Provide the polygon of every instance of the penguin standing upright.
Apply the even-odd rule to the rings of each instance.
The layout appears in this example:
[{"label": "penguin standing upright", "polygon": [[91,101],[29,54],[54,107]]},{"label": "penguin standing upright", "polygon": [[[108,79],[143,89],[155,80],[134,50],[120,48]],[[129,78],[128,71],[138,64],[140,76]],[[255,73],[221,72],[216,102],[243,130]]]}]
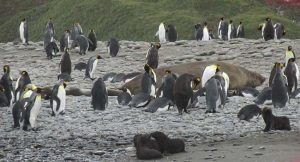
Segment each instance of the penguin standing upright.
[{"label": "penguin standing upright", "polygon": [[56,43],[54,42],[50,42],[47,46],[45,50],[46,50],[47,57],[48,59],[52,59],[54,55],[55,57],[59,51],[59,50]]},{"label": "penguin standing upright", "polygon": [[54,41],[54,33],[52,29],[50,28],[46,28],[44,32],[43,39],[44,49],[46,49],[46,47],[47,47],[49,43]]},{"label": "penguin standing upright", "polygon": [[79,37],[78,35],[72,43],[71,47],[73,48],[78,45],[79,45],[80,50],[79,53],[81,55],[85,55],[88,50],[89,46],[89,42],[90,40],[83,35],[79,35]]},{"label": "penguin standing upright", "polygon": [[89,34],[88,37],[89,41],[90,39],[89,43],[89,47],[88,50],[91,51],[95,51],[95,50],[97,47],[97,37],[95,31],[92,29],[91,29]]},{"label": "penguin standing upright", "polygon": [[72,65],[70,55],[68,52],[68,50],[66,50],[64,54],[63,54],[61,58],[60,62],[59,66],[60,64],[60,69],[61,73],[66,73],[70,75],[71,75],[72,67]]},{"label": "penguin standing upright", "polygon": [[62,82],[60,82],[53,87],[50,102],[50,106],[52,110],[52,116],[54,116],[60,114],[64,114],[66,102],[66,93],[65,89],[66,87],[66,83]]},{"label": "penguin standing upright", "polygon": [[120,45],[119,44],[118,40],[115,38],[111,38],[107,45],[108,47],[108,52],[111,57],[116,57],[117,53],[118,55]]},{"label": "penguin standing upright", "polygon": [[287,79],[288,85],[288,90],[289,94],[291,94],[293,87],[295,91],[297,88],[298,81],[297,74],[297,70],[296,66],[298,65],[295,64],[295,60],[296,59],[292,58],[290,59],[289,59],[288,63],[285,68],[284,73]]},{"label": "penguin standing upright", "polygon": [[274,29],[272,21],[270,18],[266,18],[266,21],[263,27],[262,28],[262,32],[264,40],[267,41],[273,39],[274,39]]},{"label": "penguin standing upright", "polygon": [[204,22],[203,32],[203,36],[204,37],[201,39],[205,41],[210,40],[209,31],[207,26],[207,22]]},{"label": "penguin standing upright", "polygon": [[28,25],[26,20],[25,18],[23,19],[22,20],[19,27],[20,37],[21,40],[23,44],[28,44]]},{"label": "penguin standing upright", "polygon": [[160,22],[159,28],[155,35],[156,36],[160,37],[159,38],[160,43],[165,43],[166,41],[166,31],[163,21],[161,24]]},{"label": "penguin standing upright", "polygon": [[225,97],[222,89],[224,89],[224,87],[222,87],[222,85],[219,80],[213,77],[212,76],[205,84],[205,88],[206,96],[205,94],[206,100],[207,109],[205,113],[216,113],[217,108],[220,107],[225,104]]},{"label": "penguin standing upright", "polygon": [[78,23],[74,23],[72,29],[71,34],[71,38],[70,36],[71,40],[76,40],[77,37],[83,34],[83,32],[80,24],[77,22]]},{"label": "penguin standing upright", "polygon": [[203,36],[203,27],[202,29],[201,24],[196,24],[194,25],[195,29],[195,37],[197,41],[202,40]]},{"label": "penguin standing upright", "polygon": [[92,105],[94,110],[105,110],[108,105],[108,98],[106,86],[102,78],[98,78],[96,82],[94,82],[91,93],[92,95]]},{"label": "penguin standing upright", "polygon": [[67,29],[66,29],[60,40],[60,51],[63,52],[64,52],[64,50],[69,48],[70,40],[70,31]]},{"label": "penguin standing upright", "polygon": [[13,87],[12,82],[13,80],[11,76],[10,75],[10,69],[9,65],[4,65],[3,68],[4,73],[2,77],[1,78],[0,82],[0,86],[3,86],[5,95],[9,103],[5,106],[9,106],[12,105],[13,99]]},{"label": "penguin standing upright", "polygon": [[28,106],[25,107],[24,118],[23,130],[26,130],[26,132],[29,128],[30,127],[33,129],[37,128],[36,127],[36,120],[38,115],[40,111],[41,105],[41,98],[42,100],[41,93],[41,89],[39,88],[37,88],[37,90],[35,94],[30,97],[30,102],[29,100]]},{"label": "penguin standing upright", "polygon": [[22,70],[21,75],[17,80],[15,88],[15,92],[14,97],[16,102],[17,101],[20,99],[25,87],[26,87],[26,85],[31,83],[31,80],[27,71],[23,71]]},{"label": "penguin standing upright", "polygon": [[99,55],[97,55],[96,58],[92,57],[90,57],[87,63],[86,72],[85,70],[85,75],[84,79],[89,78],[92,80],[96,79],[94,78],[93,77],[93,73],[95,72],[97,65],[99,59],[101,59],[103,58]]},{"label": "penguin standing upright", "polygon": [[233,25],[233,20],[231,20],[229,21],[228,30],[228,40],[235,38],[236,38],[236,28],[234,24]]},{"label": "penguin standing upright", "polygon": [[218,35],[219,39],[226,40],[227,38],[228,29],[228,25],[226,21],[225,23],[224,17],[221,17],[219,22],[218,29]]},{"label": "penguin standing upright", "polygon": [[155,98],[155,94],[156,88],[155,90],[156,80],[156,74],[152,68],[151,68],[147,63],[144,67],[145,72],[142,77],[141,86],[142,92],[148,94],[150,94],[150,96],[154,96]]},{"label": "penguin standing upright", "polygon": [[219,71],[220,71],[220,65],[216,64],[212,64],[212,65],[207,66],[204,70],[202,75],[201,82],[202,87],[204,87],[207,80],[208,80],[212,77]]},{"label": "penguin standing upright", "polygon": [[237,37],[238,38],[245,38],[244,24],[243,26],[242,22],[241,21],[237,29],[237,35],[236,33]]},{"label": "penguin standing upright", "polygon": [[179,114],[182,114],[182,111],[188,113],[187,108],[191,103],[193,103],[192,99],[193,93],[193,88],[197,86],[200,82],[201,81],[200,78],[197,78],[190,74],[185,73],[185,74],[180,75],[176,80],[174,87],[174,96],[175,104],[178,110]]},{"label": "penguin standing upright", "polygon": [[288,85],[286,75],[285,77],[282,71],[282,69],[283,65],[279,63],[276,63],[275,66],[275,73],[272,86],[272,101],[273,105],[276,109],[278,107],[280,108],[285,107],[287,102],[288,102],[289,98],[288,89]]},{"label": "penguin standing upright", "polygon": [[146,64],[147,64],[153,69],[157,69],[159,60],[158,50],[161,46],[161,44],[160,43],[152,44],[151,42],[151,45],[147,52],[146,59]]},{"label": "penguin standing upright", "polygon": [[45,28],[46,30],[49,29],[51,30],[53,34],[55,34],[54,25],[53,21],[52,23],[52,18],[49,18],[49,19],[47,23]]},{"label": "penguin standing upright", "polygon": [[175,42],[177,39],[178,35],[176,29],[177,28],[173,25],[169,24],[167,27],[166,31],[167,37],[166,37],[169,42]]},{"label": "penguin standing upright", "polygon": [[280,23],[276,23],[274,26],[274,39],[281,39],[282,37],[283,36],[284,36],[286,32],[285,33],[285,29],[284,25]]}]

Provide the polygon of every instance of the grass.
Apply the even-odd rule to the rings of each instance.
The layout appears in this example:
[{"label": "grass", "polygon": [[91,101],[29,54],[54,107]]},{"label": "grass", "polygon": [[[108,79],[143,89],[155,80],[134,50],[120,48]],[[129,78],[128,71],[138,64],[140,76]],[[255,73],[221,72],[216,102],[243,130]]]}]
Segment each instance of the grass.
[{"label": "grass", "polygon": [[[225,16],[226,20],[233,19],[237,26],[239,21],[243,21],[245,26],[247,38],[259,38],[261,33],[256,30],[258,24],[264,21],[265,16],[269,16],[276,22],[280,22],[284,24],[287,30],[287,38],[300,38],[300,27],[293,23],[289,17],[285,17],[277,16],[274,11],[259,0],[164,0],[33,0],[9,0],[12,2],[20,2],[10,6],[16,9],[14,13],[4,14],[4,7],[0,7],[0,14],[4,15],[0,22],[0,30],[1,28],[0,39],[1,42],[11,41],[19,37],[18,34],[19,20],[25,16],[28,20],[30,40],[36,41],[41,40],[44,27],[49,17],[53,17],[58,40],[65,29],[70,28],[74,22],[80,22],[83,28],[85,35],[88,35],[89,29],[95,29],[99,40],[107,40],[111,37],[115,37],[119,39],[153,41],[155,40],[154,36],[160,22],[167,24],[174,24],[178,30],[179,39],[193,39],[194,30],[193,26],[195,23],[207,21],[210,27],[215,33],[220,16]],[[10,8],[9,3],[5,8]]]}]

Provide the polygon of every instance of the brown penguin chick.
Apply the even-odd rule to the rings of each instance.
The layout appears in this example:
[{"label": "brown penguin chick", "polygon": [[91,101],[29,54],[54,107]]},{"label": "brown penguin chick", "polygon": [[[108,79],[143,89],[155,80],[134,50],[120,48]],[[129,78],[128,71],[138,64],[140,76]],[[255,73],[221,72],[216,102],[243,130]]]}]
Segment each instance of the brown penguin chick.
[{"label": "brown penguin chick", "polygon": [[268,132],[266,131],[273,130],[291,130],[290,123],[289,119],[285,116],[274,116],[271,109],[265,107],[262,111],[262,116],[266,125],[265,129],[262,131]]},{"label": "brown penguin chick", "polygon": [[160,148],[157,142],[158,141],[153,140],[149,134],[138,134],[134,136],[134,145],[136,148],[136,154],[138,159],[146,160],[149,159],[155,159],[162,158],[162,151],[160,151]]},{"label": "brown penguin chick", "polygon": [[170,153],[172,154],[181,152],[185,152],[185,144],[183,140],[181,139],[171,139],[166,136],[163,132],[156,131],[156,132],[151,133],[151,137],[155,138],[155,139],[159,144],[159,145],[164,152]]}]

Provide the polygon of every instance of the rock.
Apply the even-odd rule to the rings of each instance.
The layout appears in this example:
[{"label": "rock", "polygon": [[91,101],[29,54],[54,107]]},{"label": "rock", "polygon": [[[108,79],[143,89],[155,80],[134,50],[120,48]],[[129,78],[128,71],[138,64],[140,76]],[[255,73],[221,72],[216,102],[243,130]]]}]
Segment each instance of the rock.
[{"label": "rock", "polygon": [[101,156],[105,154],[105,152],[103,151],[97,151],[93,152],[94,155],[98,155]]},{"label": "rock", "polygon": [[258,156],[265,155],[263,153],[259,152],[255,152],[254,155]]}]

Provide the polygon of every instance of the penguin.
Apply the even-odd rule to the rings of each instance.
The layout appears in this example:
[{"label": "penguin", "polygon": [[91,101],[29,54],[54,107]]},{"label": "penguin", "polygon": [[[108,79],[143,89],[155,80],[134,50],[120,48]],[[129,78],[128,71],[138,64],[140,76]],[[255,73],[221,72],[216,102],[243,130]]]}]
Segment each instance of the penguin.
[{"label": "penguin", "polygon": [[257,97],[259,95],[259,91],[254,88],[250,87],[246,87],[239,89],[236,91],[236,95],[246,97]]},{"label": "penguin", "polygon": [[194,25],[195,29],[195,38],[197,41],[202,40],[203,36],[203,27],[202,29],[201,24],[196,24]]},{"label": "penguin", "polygon": [[46,51],[46,49],[50,42],[54,42],[54,34],[52,29],[50,28],[46,28],[46,30],[44,31],[43,38],[43,42],[44,48]]},{"label": "penguin", "polygon": [[[14,105],[13,104],[12,113],[14,122],[14,126],[12,127],[16,128],[19,128],[23,121],[24,121],[25,111],[25,100],[18,100],[20,101],[16,101]],[[28,98],[27,100],[29,100]]]},{"label": "penguin", "polygon": [[87,66],[85,71],[85,75],[84,79],[89,78],[92,80],[96,79],[92,77],[94,76],[93,75],[96,69],[97,65],[99,59],[103,59],[102,58],[100,55],[97,55],[96,58],[92,57],[90,57],[87,63]]},{"label": "penguin", "polygon": [[84,68],[84,71],[87,67],[87,63],[82,62],[78,62],[80,63],[75,64],[74,70],[77,70],[82,71]]},{"label": "penguin", "polygon": [[275,67],[276,69],[276,70],[273,81],[272,88],[272,101],[274,108],[280,107],[279,108],[285,107],[287,102],[288,102],[289,98],[288,89],[288,84],[287,80],[282,71],[282,69],[283,65],[280,63],[276,63]]},{"label": "penguin", "polygon": [[162,23],[164,22],[160,23],[158,30],[155,35],[156,36],[160,37],[159,38],[160,43],[165,43],[166,41],[166,31],[164,23]]},{"label": "penguin", "polygon": [[98,78],[94,83],[91,91],[92,97],[92,106],[94,110],[105,110],[107,108],[108,104],[108,96],[106,86],[102,78]]},{"label": "penguin", "polygon": [[236,38],[236,28],[234,24],[233,25],[233,20],[231,20],[229,21],[228,30],[228,37],[227,35],[228,39],[229,40],[235,38]]},{"label": "penguin", "polygon": [[227,75],[228,74],[222,71],[217,71],[215,75],[213,76],[214,78],[219,80],[221,84],[223,93],[224,93],[225,99],[227,99],[227,97],[230,81],[229,76]]},{"label": "penguin", "polygon": [[284,25],[283,25],[280,23],[276,23],[274,26],[274,39],[280,39],[286,34]]},{"label": "penguin", "polygon": [[205,88],[206,96],[205,94],[206,100],[206,104],[207,108],[205,113],[215,113],[217,112],[217,108],[224,106],[222,103],[225,103],[225,97],[223,92],[222,91],[222,86],[219,80],[214,78],[210,78],[205,84]]},{"label": "penguin", "polygon": [[111,72],[107,73],[102,77],[103,81],[110,81],[110,83],[113,79],[113,78],[118,74],[114,72]]},{"label": "penguin", "polygon": [[67,73],[67,74],[71,75],[72,69],[72,65],[70,55],[68,51],[69,50],[65,50],[65,52],[62,56],[60,62],[60,72],[63,73]]},{"label": "penguin", "polygon": [[28,26],[27,22],[25,18],[23,18],[20,24],[19,28],[20,38],[23,44],[27,44],[28,46],[28,40],[29,42],[28,37],[29,37],[28,34]]},{"label": "penguin", "polygon": [[116,57],[119,51],[120,46],[118,40],[115,38],[111,38],[107,45],[108,49],[108,52],[111,57]]},{"label": "penguin", "polygon": [[213,65],[209,65],[206,67],[205,68],[202,75],[201,81],[202,87],[204,87],[207,80],[208,80],[212,77],[218,72],[220,71],[220,65],[216,64],[211,64]]},{"label": "penguin", "polygon": [[[212,78],[217,79],[219,81],[221,89],[220,96],[222,96],[221,105],[223,106],[225,105],[225,101],[227,98],[227,89],[225,87],[226,82],[224,77],[223,77],[221,72],[217,72]],[[205,90],[206,92],[206,87]]]},{"label": "penguin", "polygon": [[213,39],[215,39],[215,37],[213,33],[212,29],[209,29],[209,34],[210,40]]},{"label": "penguin", "polygon": [[276,69],[276,64],[279,62],[275,62],[272,67],[272,69],[270,73],[269,80],[269,87],[272,87],[273,81],[275,75]]},{"label": "penguin", "polygon": [[36,92],[34,92],[35,94],[30,97],[30,103],[29,101],[28,106],[25,106],[24,119],[23,130],[28,131],[30,127],[31,128],[34,130],[36,129],[36,120],[38,115],[40,111],[41,105],[41,98],[42,100],[41,93],[41,89],[39,88],[38,87]]},{"label": "penguin", "polygon": [[25,87],[26,87],[27,84],[31,84],[31,80],[27,71],[23,71],[22,70],[21,75],[17,80],[15,88],[15,92],[14,96],[16,102],[17,101],[20,99]]},{"label": "penguin", "polygon": [[183,140],[178,138],[172,139],[170,138],[162,132],[156,131],[152,133],[151,132],[151,137],[153,137],[158,143],[160,147],[161,149],[162,147],[163,152],[166,152],[172,154],[176,153],[185,152],[185,144]]},{"label": "penguin", "polygon": [[172,104],[171,100],[167,99],[169,98],[163,97],[158,97],[150,101],[145,110],[145,112],[149,112],[153,113],[157,111],[165,111],[169,110],[171,104]]},{"label": "penguin", "polygon": [[37,87],[33,84],[27,84],[22,94],[21,95],[20,99],[30,98],[34,93],[35,91],[36,93],[36,91],[38,87]]},{"label": "penguin", "polygon": [[111,83],[122,82],[124,77],[127,76],[123,73],[119,73],[115,75],[111,81]]},{"label": "penguin", "polygon": [[62,80],[66,82],[67,82],[73,81],[73,78],[67,73],[62,73],[57,76],[58,80]]},{"label": "penguin", "polygon": [[81,55],[85,55],[88,50],[89,46],[89,44],[90,40],[83,35],[79,35],[79,37],[78,35],[72,43],[71,47],[73,48],[77,46],[78,44],[80,49],[79,54]]},{"label": "penguin", "polygon": [[255,116],[257,116],[261,114],[262,112],[261,108],[255,104],[249,104],[251,105],[247,105],[240,109],[240,110],[237,115],[237,117],[241,120],[245,120],[249,122],[251,118],[252,119]]},{"label": "penguin", "polygon": [[5,95],[7,100],[9,101],[7,106],[8,106],[12,105],[14,93],[13,95],[13,86],[12,84],[13,80],[11,76],[10,75],[10,69],[9,65],[4,65],[3,68],[4,73],[2,77],[1,76],[0,85],[3,86]]},{"label": "penguin", "polygon": [[236,33],[237,37],[238,38],[245,38],[245,31],[244,26],[242,22],[240,22],[238,27],[237,30],[237,35]]},{"label": "penguin", "polygon": [[259,94],[255,100],[254,101],[255,104],[259,105],[263,104],[266,100],[272,100],[272,87],[265,87]]},{"label": "penguin", "polygon": [[285,116],[274,116],[272,113],[272,109],[264,107],[262,111],[262,116],[266,125],[263,131],[266,132],[270,131],[271,130],[285,130],[289,131],[291,130],[289,118],[288,118]]},{"label": "penguin", "polygon": [[0,107],[5,107],[9,105],[10,103],[7,97],[6,96],[4,87],[1,85],[0,86]]},{"label": "penguin", "polygon": [[117,98],[118,104],[124,106],[129,104],[129,103],[132,99],[130,90],[124,87],[125,88],[121,88],[122,92],[119,94],[118,94]]},{"label": "penguin", "polygon": [[142,92],[150,95],[151,96],[155,97],[155,93],[156,89],[155,88],[157,79],[156,78],[156,74],[152,68],[147,64],[145,64],[144,69],[145,71],[142,77],[141,86]]},{"label": "penguin", "polygon": [[89,44],[88,52],[89,51],[95,51],[95,50],[97,47],[97,38],[96,34],[93,29],[91,29],[89,34],[88,37],[89,41],[90,39]]},{"label": "penguin", "polygon": [[173,25],[169,24],[167,27],[166,32],[167,36],[166,37],[169,42],[175,42],[177,40],[178,36],[176,29],[177,28]]},{"label": "penguin", "polygon": [[151,42],[151,45],[147,52],[146,59],[146,64],[147,64],[153,69],[157,69],[158,65],[159,59],[158,51],[161,46],[161,44],[160,43],[152,44]]},{"label": "penguin", "polygon": [[204,96],[205,96],[205,87],[203,88],[201,88],[196,91],[193,95],[192,97],[192,101],[193,101],[190,107],[194,108],[198,108],[196,107],[200,108],[202,104],[201,101],[201,97]]},{"label": "penguin", "polygon": [[77,22],[78,23],[74,23],[73,26],[71,33],[71,38],[70,36],[71,40],[76,40],[77,37],[83,34],[83,32],[80,24]]},{"label": "penguin", "polygon": [[59,51],[59,50],[56,43],[54,42],[50,42],[47,46],[45,50],[47,55],[48,60],[49,59],[52,59],[53,56],[56,56]]},{"label": "penguin", "polygon": [[143,73],[140,72],[134,72],[126,74],[123,78],[123,82],[126,83],[130,81],[136,77],[137,76]]},{"label": "penguin", "polygon": [[[167,70],[166,69],[165,74],[162,79],[161,85],[158,89],[156,93],[156,97],[157,97],[161,96],[166,98],[172,102],[174,106],[175,101],[174,100],[174,88],[177,77],[177,76],[173,75],[175,74],[170,71],[171,70]],[[159,94],[162,93],[162,95]]]},{"label": "penguin", "polygon": [[200,78],[199,78],[187,73],[180,75],[176,80],[174,87],[174,98],[175,104],[178,110],[179,114],[182,114],[182,111],[188,113],[187,108],[191,103],[193,103],[192,99],[193,93],[193,88],[197,86],[200,82],[201,81]]},{"label": "penguin", "polygon": [[219,39],[226,40],[227,38],[228,29],[228,25],[226,21],[225,23],[224,17],[221,17],[219,22],[218,29],[218,35]]},{"label": "penguin", "polygon": [[204,22],[203,32],[203,36],[202,40],[205,41],[210,40],[209,31],[207,26],[207,22]]},{"label": "penguin", "polygon": [[50,29],[51,30],[53,34],[55,34],[54,25],[53,21],[52,23],[52,18],[49,18],[49,19],[46,25],[45,30]]},{"label": "penguin", "polygon": [[143,107],[147,106],[152,99],[154,99],[154,97],[149,94],[141,92],[142,93],[139,93],[133,96],[131,100],[128,105],[130,107],[140,108]]},{"label": "penguin", "polygon": [[65,89],[66,87],[66,83],[62,81],[62,82],[59,83],[53,86],[50,102],[50,106],[52,110],[52,116],[59,115],[57,114],[62,114],[62,116],[65,112],[66,98],[66,93]]},{"label": "penguin", "polygon": [[263,37],[265,41],[267,41],[273,39],[274,39],[274,29],[272,21],[270,18],[266,18],[266,20],[265,24],[262,28]]},{"label": "penguin", "polygon": [[294,58],[290,58],[292,59],[289,59],[288,64],[287,63],[284,71],[284,75],[286,76],[288,84],[288,90],[289,94],[291,94],[293,87],[295,91],[297,88],[298,83],[297,74],[297,68],[295,63],[295,59]]},{"label": "penguin", "polygon": [[60,41],[60,51],[63,52],[64,52],[65,49],[69,49],[70,47],[69,48],[70,40],[70,30],[66,29],[64,32],[64,33],[61,38]]},{"label": "penguin", "polygon": [[292,46],[288,46],[288,47],[285,54],[285,65],[287,65],[289,60],[292,58],[296,60],[296,58],[294,52],[292,48]]}]

